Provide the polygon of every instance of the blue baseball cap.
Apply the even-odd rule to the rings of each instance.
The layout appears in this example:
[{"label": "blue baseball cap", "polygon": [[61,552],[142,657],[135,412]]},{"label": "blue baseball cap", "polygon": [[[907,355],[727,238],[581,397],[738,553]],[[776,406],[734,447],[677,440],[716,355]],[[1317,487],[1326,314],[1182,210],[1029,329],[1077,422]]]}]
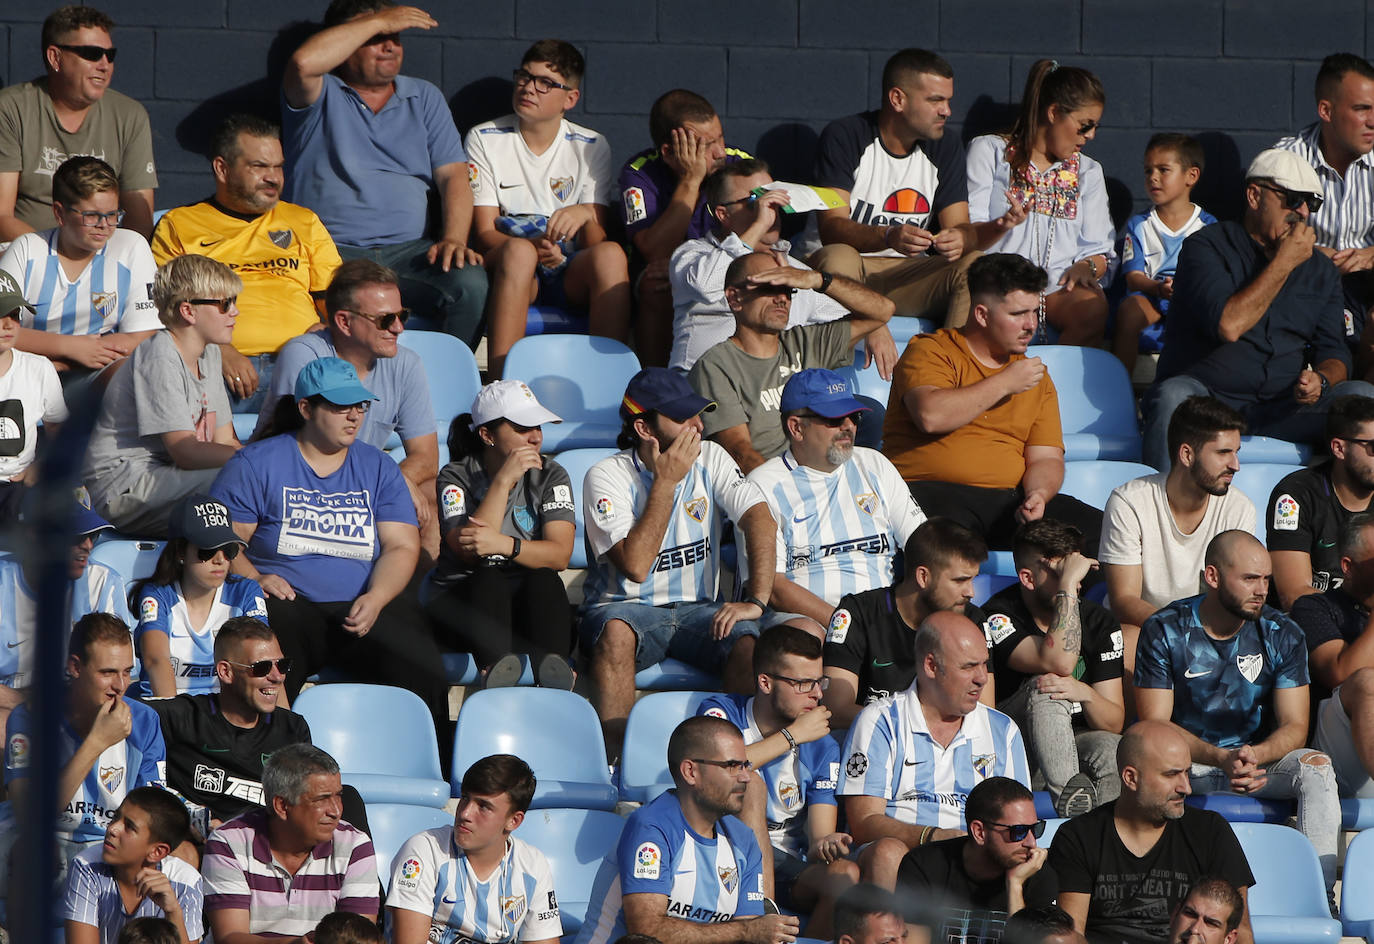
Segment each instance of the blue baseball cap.
[{"label": "blue baseball cap", "polygon": [[677,422],[683,422],[703,412],[716,409],[716,403],[696,393],[682,373],[663,367],[650,367],[643,369],[629,381],[621,404],[621,415],[628,419],[650,411],[660,413]]},{"label": "blue baseball cap", "polygon": [[74,489],[75,506],[73,521],[73,530],[76,535],[81,536],[89,535],[102,530],[113,529],[113,525],[92,509],[92,501],[88,491],[83,484]]},{"label": "blue baseball cap", "polygon": [[821,416],[829,418],[838,418],[871,409],[854,397],[849,384],[841,375],[828,369],[810,368],[794,374],[784,386],[780,403],[780,412],[787,413],[807,409]]},{"label": "blue baseball cap", "polygon": [[318,395],[334,405],[343,406],[379,399],[361,383],[353,366],[345,360],[335,357],[313,359],[301,369],[295,381],[294,396],[298,400]]}]

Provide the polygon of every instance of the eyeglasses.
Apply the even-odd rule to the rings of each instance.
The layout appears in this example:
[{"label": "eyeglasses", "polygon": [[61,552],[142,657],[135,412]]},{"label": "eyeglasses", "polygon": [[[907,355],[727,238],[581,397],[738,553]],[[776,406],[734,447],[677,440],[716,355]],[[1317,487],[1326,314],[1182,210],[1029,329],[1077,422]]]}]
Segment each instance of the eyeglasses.
[{"label": "eyeglasses", "polygon": [[1100,123],[1095,120],[1088,120],[1079,124],[1077,132],[1079,136],[1086,136],[1096,130],[1100,127]]},{"label": "eyeglasses", "polygon": [[122,223],[126,215],[123,209],[102,213],[97,211],[68,209],[68,212],[79,214],[83,225],[89,228],[94,228],[106,223],[116,227]]},{"label": "eyeglasses", "polygon": [[227,561],[232,561],[237,557],[242,547],[236,543],[232,543],[218,548],[197,548],[197,557],[203,563],[213,560],[217,554],[223,553]]},{"label": "eyeglasses", "polygon": [[1005,824],[990,822],[985,823],[987,827],[1006,829],[1008,840],[1012,842],[1022,842],[1028,833],[1033,835],[1038,839],[1043,835],[1046,825],[1045,820],[1041,819],[1032,824]]},{"label": "eyeglasses", "polygon": [[1287,210],[1294,211],[1305,203],[1310,213],[1316,213],[1323,203],[1323,197],[1318,195],[1293,191],[1272,185],[1261,183],[1256,185],[1262,189],[1269,190],[1279,196],[1281,205]]},{"label": "eyeglasses", "polygon": [[232,296],[225,298],[198,298],[188,299],[189,303],[196,305],[207,305],[217,307],[222,314],[227,314],[231,307],[235,306],[237,296]]},{"label": "eyeglasses", "polygon": [[356,410],[365,415],[369,410],[371,405],[371,401],[363,401],[351,404],[336,404],[325,400],[320,404],[331,413],[342,415],[350,413]]},{"label": "eyeglasses", "polygon": [[555,89],[564,90],[572,90],[571,86],[560,83],[546,76],[534,75],[521,67],[512,72],[513,80],[517,87],[528,84],[532,84],[538,94],[546,94]]},{"label": "eyeglasses", "polygon": [[691,758],[692,762],[723,768],[731,774],[753,771],[754,766],[750,760],[720,760],[697,758]]},{"label": "eyeglasses", "polygon": [[1363,447],[1367,455],[1374,456],[1374,439],[1343,438],[1343,441],[1350,443],[1359,445]]},{"label": "eyeglasses", "polygon": [[117,52],[116,47],[104,47],[96,45],[84,45],[54,44],[60,49],[72,53],[89,62],[97,62],[104,56],[112,65],[115,60]]},{"label": "eyeglasses", "polygon": [[294,661],[289,657],[274,659],[263,659],[250,664],[239,663],[229,660],[225,660],[228,664],[248,669],[251,676],[257,678],[263,678],[268,676],[274,667],[283,675],[289,674]]},{"label": "eyeglasses", "polygon": [[403,308],[395,312],[389,312],[374,314],[368,314],[355,310],[339,309],[339,311],[358,316],[370,322],[380,330],[385,331],[389,330],[398,319],[403,327],[408,320],[411,314],[408,309]]},{"label": "eyeglasses", "polygon": [[838,428],[843,425],[846,421],[853,420],[857,426],[857,421],[854,414],[847,414],[837,417],[826,417],[809,411],[799,414],[801,417],[821,425],[831,428]]},{"label": "eyeglasses", "polygon": [[827,690],[830,682],[829,677],[798,679],[771,673],[766,673],[772,678],[789,683],[794,687],[798,694],[805,694],[809,693],[818,687],[823,692]]},{"label": "eyeglasses", "polygon": [[789,298],[796,295],[798,289],[791,287],[762,284],[738,283],[730,287],[747,294],[773,296],[786,294]]}]

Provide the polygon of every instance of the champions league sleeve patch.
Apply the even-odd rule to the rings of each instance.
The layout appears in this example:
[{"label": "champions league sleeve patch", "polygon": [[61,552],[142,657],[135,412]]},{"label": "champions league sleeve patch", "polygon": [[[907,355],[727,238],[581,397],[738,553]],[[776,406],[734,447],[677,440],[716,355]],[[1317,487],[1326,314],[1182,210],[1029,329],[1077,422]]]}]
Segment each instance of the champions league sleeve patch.
[{"label": "champions league sleeve patch", "polygon": [[863,752],[856,751],[852,753],[847,762],[845,768],[846,775],[851,778],[857,778],[863,776],[868,768],[868,760],[866,756]]},{"label": "champions league sleeve patch", "polygon": [[291,557],[318,554],[339,558],[372,561],[376,538],[374,516],[368,491],[327,493],[311,489],[284,487],[282,520],[276,550],[283,556]]},{"label": "champions league sleeve patch", "polygon": [[1291,531],[1297,530],[1299,524],[1300,508],[1299,503],[1289,494],[1284,494],[1279,496],[1274,505],[1272,526],[1274,530]]}]

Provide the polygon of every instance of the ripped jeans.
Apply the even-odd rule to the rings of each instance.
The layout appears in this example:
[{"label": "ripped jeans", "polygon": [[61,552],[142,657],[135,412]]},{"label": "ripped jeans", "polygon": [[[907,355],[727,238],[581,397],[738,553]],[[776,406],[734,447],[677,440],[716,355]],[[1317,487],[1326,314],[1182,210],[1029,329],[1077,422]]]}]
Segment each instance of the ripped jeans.
[{"label": "ripped jeans", "polygon": [[1116,751],[1120,735],[1105,731],[1090,729],[1075,731],[1071,701],[1053,699],[1038,690],[1035,676],[1029,676],[1017,690],[998,704],[997,708],[1012,717],[1022,731],[1032,770],[1040,772],[1053,799],[1057,801],[1068,779],[1081,771],[1091,778],[1095,786],[1098,805],[1115,800],[1119,795],[1121,783],[1116,764]]}]

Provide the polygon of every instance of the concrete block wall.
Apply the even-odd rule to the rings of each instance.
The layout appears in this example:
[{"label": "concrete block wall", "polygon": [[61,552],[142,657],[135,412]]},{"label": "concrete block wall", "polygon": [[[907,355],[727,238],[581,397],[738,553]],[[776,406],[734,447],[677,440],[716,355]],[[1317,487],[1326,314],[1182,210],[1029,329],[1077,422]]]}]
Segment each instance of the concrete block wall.
[{"label": "concrete block wall", "polygon": [[[1087,151],[1105,165],[1118,215],[1145,207],[1139,172],[1143,144],[1154,130],[1179,130],[1202,135],[1210,164],[1197,198],[1219,216],[1235,215],[1239,174],[1256,151],[1313,119],[1312,81],[1320,59],[1330,51],[1374,52],[1374,0],[1305,0],[1299,18],[1289,0],[1157,0],[1145,5],[1113,0],[1040,0],[1033,12],[1006,0],[469,0],[437,0],[426,5],[441,25],[430,33],[406,33],[406,72],[436,82],[448,96],[461,129],[509,110],[510,72],[531,40],[552,35],[576,42],[589,60],[584,95],[572,118],[606,134],[619,161],[647,145],[647,110],[658,93],[678,85],[699,90],[721,111],[729,142],[769,159],[779,177],[806,179],[819,131],[829,119],[875,106],[880,68],[895,47],[922,45],[943,53],[956,68],[955,132],[966,139],[1007,122],[1031,61],[1045,55],[1094,70],[1103,78],[1109,96],[1102,129]],[[152,118],[160,176],[159,207],[195,200],[211,190],[203,150],[210,127],[229,110],[248,109],[275,116],[282,64],[324,12],[325,0],[285,4],[271,0],[95,0],[115,18],[119,59],[114,86],[146,103]],[[0,24],[0,81],[24,81],[40,72],[39,27],[53,0],[8,0]]]}]

